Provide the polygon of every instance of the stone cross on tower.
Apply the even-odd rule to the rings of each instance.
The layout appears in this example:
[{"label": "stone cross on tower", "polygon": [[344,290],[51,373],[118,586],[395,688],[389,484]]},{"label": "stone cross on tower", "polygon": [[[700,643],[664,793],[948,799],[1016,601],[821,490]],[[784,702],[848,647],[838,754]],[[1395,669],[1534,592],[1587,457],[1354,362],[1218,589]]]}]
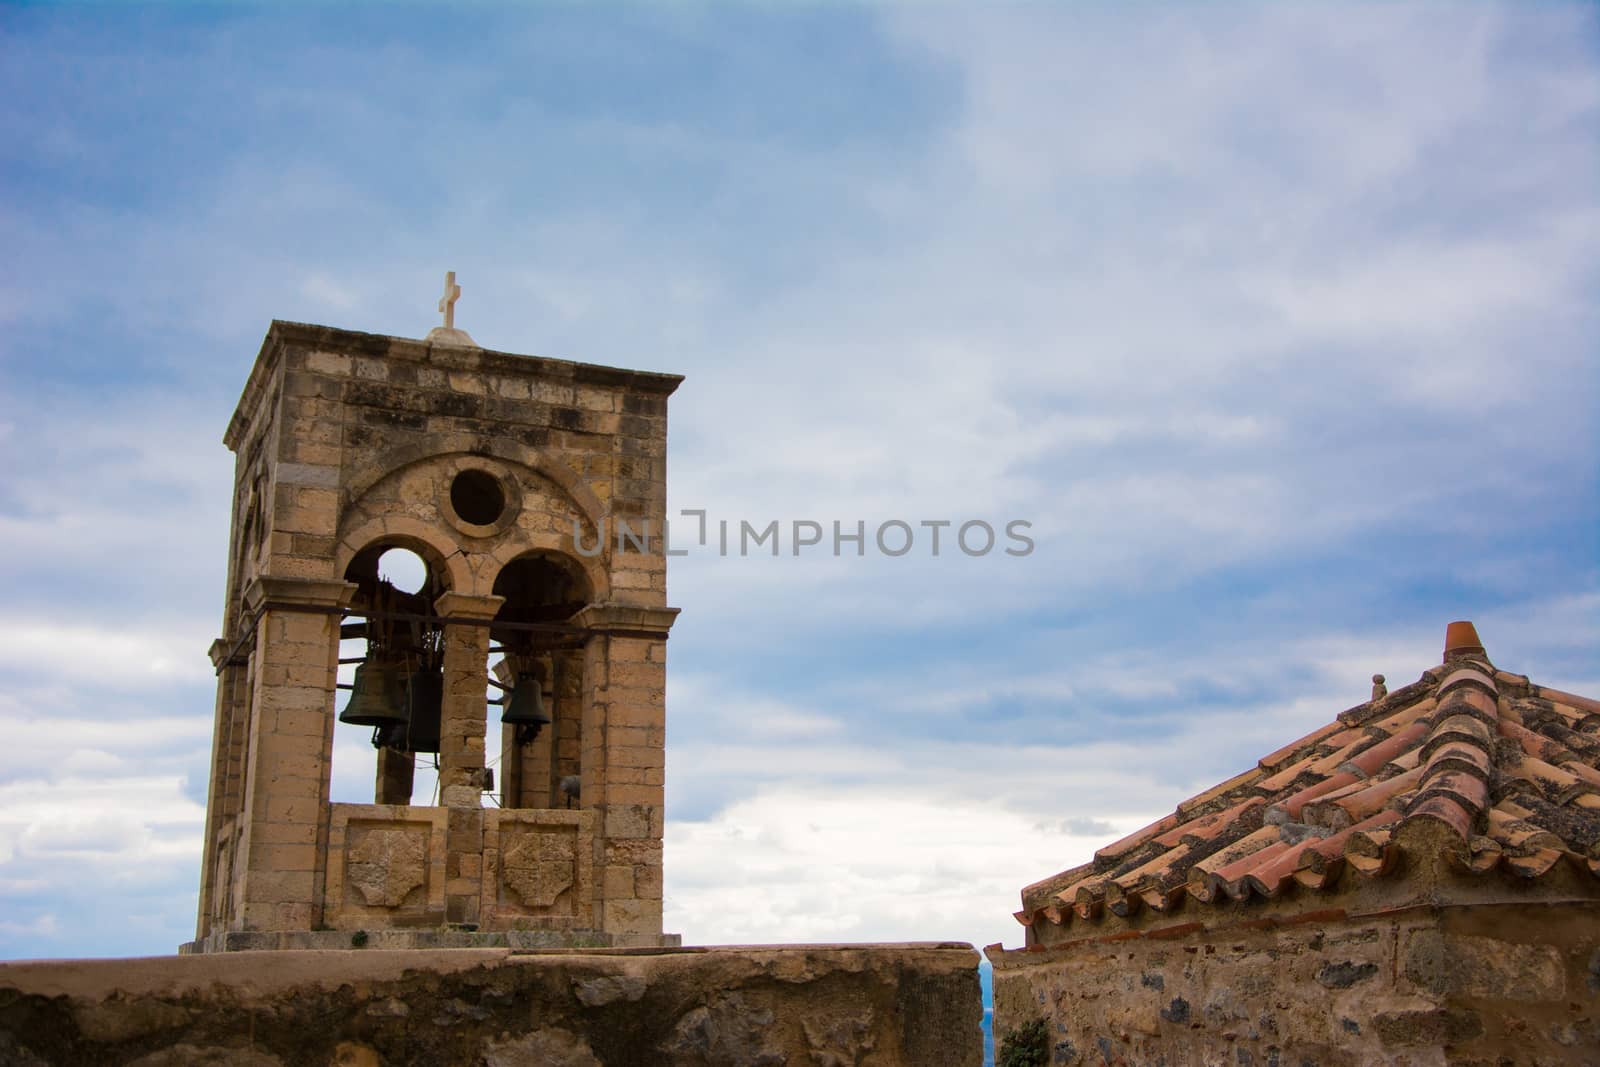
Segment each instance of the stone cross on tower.
[{"label": "stone cross on tower", "polygon": [[444,316],[443,326],[434,327],[425,338],[426,343],[467,347],[477,347],[476,342],[464,331],[454,327],[454,307],[461,294],[461,288],[455,281],[456,275],[453,270],[446,273],[443,294],[438,303],[438,309]]},{"label": "stone cross on tower", "polygon": [[461,287],[455,283],[455,271],[449,271],[446,275],[443,295],[438,303],[438,309],[444,316],[444,329],[454,329],[454,306],[461,294]]}]

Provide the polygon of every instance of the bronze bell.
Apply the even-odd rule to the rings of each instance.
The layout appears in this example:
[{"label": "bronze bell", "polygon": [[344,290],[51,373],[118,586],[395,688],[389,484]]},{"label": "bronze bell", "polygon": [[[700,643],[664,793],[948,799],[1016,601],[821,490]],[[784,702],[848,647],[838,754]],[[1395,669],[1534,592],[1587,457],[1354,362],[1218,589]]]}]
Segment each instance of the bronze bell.
[{"label": "bronze bell", "polygon": [[551,723],[543,708],[542,686],[538,678],[530,673],[517,674],[515,687],[505,702],[501,722],[505,724],[515,726],[518,743],[525,743],[534,739],[542,727]]},{"label": "bronze bell", "polygon": [[441,669],[424,667],[412,673],[407,682],[407,709],[409,714],[408,747],[413,752],[439,753],[440,749],[443,685],[443,675]]},{"label": "bronze bell", "polygon": [[439,753],[443,683],[441,671],[435,668],[421,667],[406,678],[404,689],[404,706],[407,716],[400,721],[386,725],[374,732],[373,747],[386,747],[405,752]]},{"label": "bronze bell", "polygon": [[383,728],[397,725],[404,726],[406,717],[399,665],[366,661],[356,665],[350,700],[339,716],[339,721],[348,724]]}]

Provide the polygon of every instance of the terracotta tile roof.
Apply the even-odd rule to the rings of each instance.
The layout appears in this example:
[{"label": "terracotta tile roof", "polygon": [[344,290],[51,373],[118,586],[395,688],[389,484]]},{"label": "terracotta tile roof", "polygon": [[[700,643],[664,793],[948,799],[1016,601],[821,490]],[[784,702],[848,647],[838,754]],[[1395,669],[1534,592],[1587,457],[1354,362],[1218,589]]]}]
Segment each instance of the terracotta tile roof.
[{"label": "terracotta tile roof", "polygon": [[1563,863],[1600,880],[1600,701],[1542,687],[1492,666],[1471,623],[1451,623],[1447,633],[1445,661],[1409,686],[1343,712],[1333,722],[1259,760],[1258,766],[1179,805],[1174,813],[1096,852],[1093,862],[1025,888],[1018,920],[1026,926],[1094,922],[1109,913],[1128,919],[1141,913],[1331,889],[1348,870],[1361,879],[1378,879],[1396,870],[1396,839],[1406,827],[1428,820],[1447,831],[1438,838],[1445,859],[1459,870],[1482,874],[1497,868],[1534,880]]}]

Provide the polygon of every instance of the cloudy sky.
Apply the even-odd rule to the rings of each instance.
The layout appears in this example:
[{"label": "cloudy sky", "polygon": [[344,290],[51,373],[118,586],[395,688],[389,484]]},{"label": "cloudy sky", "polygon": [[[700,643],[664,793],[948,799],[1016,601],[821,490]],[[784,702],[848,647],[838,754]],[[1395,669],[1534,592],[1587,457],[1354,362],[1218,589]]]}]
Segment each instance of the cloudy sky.
[{"label": "cloudy sky", "polygon": [[[1438,661],[1446,621],[1473,618],[1495,662],[1549,685],[1600,695],[1600,311],[1600,17],[1592,5],[819,6],[464,7],[0,6],[0,957],[166,953],[192,935],[213,695],[206,646],[220,631],[232,459],[219,439],[271,318],[417,337],[431,327],[443,270],[459,272],[458,323],[491,348],[688,375],[671,404],[670,506],[728,520],[868,524],[866,554],[729,557],[702,549],[672,563],[668,757],[667,926],[690,942],[917,939],[1018,943],[1017,892],[1365,698],[1375,670],[1402,685]],[[931,553],[922,522],[1031,522],[1031,555]],[[335,796],[365,800],[364,740],[340,737]],[[869,531],[896,518],[919,532],[913,552],[887,557]]]}]

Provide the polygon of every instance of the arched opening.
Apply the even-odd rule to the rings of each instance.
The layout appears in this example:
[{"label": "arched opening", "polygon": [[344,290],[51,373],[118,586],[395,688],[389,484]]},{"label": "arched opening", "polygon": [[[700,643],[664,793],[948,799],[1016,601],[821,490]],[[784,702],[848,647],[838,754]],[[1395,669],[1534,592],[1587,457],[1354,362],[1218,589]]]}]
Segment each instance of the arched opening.
[{"label": "arched opening", "polygon": [[442,629],[433,619],[435,602],[447,589],[447,570],[429,547],[405,542],[386,541],[368,546],[352,558],[344,577],[358,587],[340,632],[338,721],[335,731],[330,799],[336,802],[409,804],[413,801],[437,804],[437,762],[442,681]]},{"label": "arched opening", "polygon": [[417,553],[407,548],[396,546],[383,549],[377,558],[378,580],[388,583],[401,593],[411,595],[422,592],[428,581],[428,566]]},{"label": "arched opening", "polygon": [[581,706],[583,687],[582,638],[570,624],[571,617],[592,600],[593,590],[587,577],[575,560],[554,552],[532,552],[509,562],[495,579],[494,593],[505,598],[491,629],[490,706],[500,708],[500,730],[488,730],[486,757],[498,762],[496,802],[506,807],[535,808],[578,805],[577,784],[581,758]]}]

